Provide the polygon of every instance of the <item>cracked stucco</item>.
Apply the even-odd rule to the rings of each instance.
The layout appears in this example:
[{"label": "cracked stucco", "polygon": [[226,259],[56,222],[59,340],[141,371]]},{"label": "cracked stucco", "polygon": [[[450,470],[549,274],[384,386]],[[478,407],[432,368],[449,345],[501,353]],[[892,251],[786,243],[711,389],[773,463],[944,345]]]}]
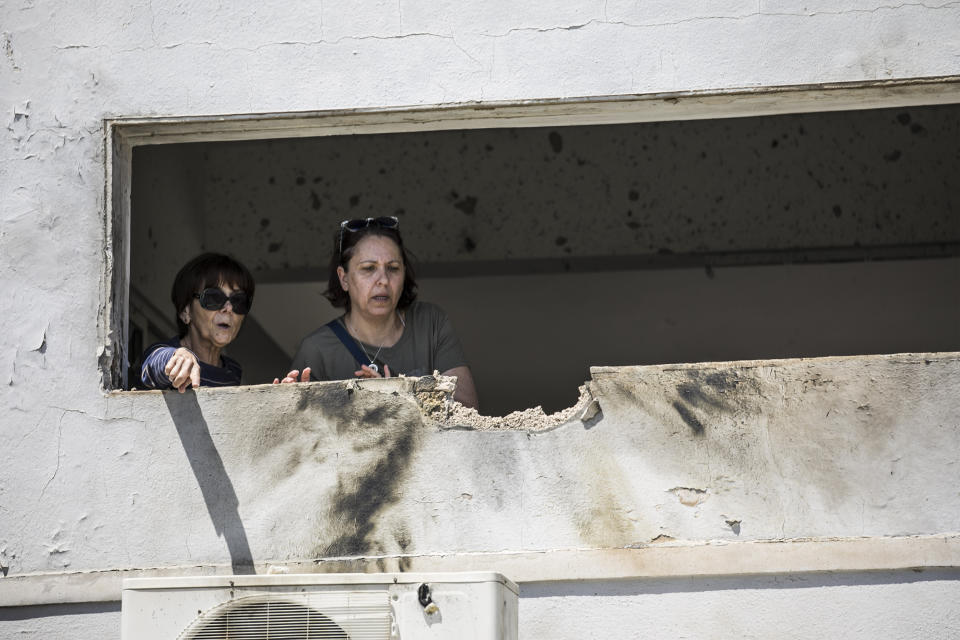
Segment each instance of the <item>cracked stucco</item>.
[{"label": "cracked stucco", "polygon": [[[437,29],[404,29],[402,0],[397,0],[397,21],[382,17],[383,29],[380,33],[339,33],[339,29],[334,28],[334,37],[325,37],[322,8],[315,25],[319,38],[289,39],[262,43],[252,47],[219,44],[211,39],[171,42],[163,42],[156,25],[157,14],[151,4],[149,12],[152,45],[118,49],[122,52],[144,51],[153,48],[167,49],[185,46],[207,46],[220,47],[226,51],[260,51],[267,47],[338,45],[344,42],[432,37],[456,41],[456,37],[469,38],[503,39],[516,34],[574,31],[594,26],[619,26],[634,29],[655,29],[702,22],[741,21],[757,18],[822,18],[903,12],[911,10],[951,10],[960,6],[959,2],[882,4],[866,7],[836,7],[835,2],[817,9],[808,8],[811,3],[804,3],[791,12],[788,3],[777,2],[773,3],[751,2],[727,3],[709,9],[727,10],[705,15],[702,6],[693,7],[680,3],[650,3],[657,8],[651,9],[637,3],[619,3],[612,13],[609,0],[604,2],[599,17],[586,16],[581,20],[572,20],[565,24],[530,24],[497,29],[484,29],[483,23],[463,24],[443,18],[435,21],[419,13],[416,26],[437,27]],[[113,48],[108,44],[65,43],[56,45],[57,49]],[[13,50],[9,34],[4,34],[6,54],[12,58]],[[536,16],[547,21],[548,16]],[[663,19],[668,13],[672,19]],[[464,50],[471,59],[477,60]]]},{"label": "cracked stucco", "polygon": [[[9,14],[3,37],[8,71],[20,77],[36,73],[44,58],[66,56],[107,80],[121,99],[109,101],[112,115],[191,112],[195,94],[182,90],[178,68],[190,68],[197,86],[203,88],[204,112],[282,111],[384,104],[410,104],[591,95],[939,75],[955,71],[958,3],[851,3],[846,5],[799,3],[645,3],[609,2],[512,7],[507,11],[449,3],[377,2],[365,13],[327,3],[303,12],[272,16],[268,7],[226,10],[208,3],[105,5],[90,13],[64,7],[52,14],[42,47],[37,47],[38,8],[27,5]],[[257,86],[224,82],[238,69],[257,79]],[[132,108],[122,96],[143,93],[142,108]],[[122,68],[138,68],[138,74],[120,74]],[[428,64],[429,74],[413,71]]]}]

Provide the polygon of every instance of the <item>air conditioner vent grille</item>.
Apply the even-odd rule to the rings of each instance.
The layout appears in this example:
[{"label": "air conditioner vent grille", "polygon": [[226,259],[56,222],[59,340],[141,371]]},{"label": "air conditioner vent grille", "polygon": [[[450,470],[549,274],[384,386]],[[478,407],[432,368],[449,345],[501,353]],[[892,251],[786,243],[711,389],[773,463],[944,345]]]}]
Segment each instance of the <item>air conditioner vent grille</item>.
[{"label": "air conditioner vent grille", "polygon": [[391,610],[386,591],[368,591],[287,592],[277,591],[239,597],[200,615],[181,636],[181,640],[389,640],[392,621]]}]

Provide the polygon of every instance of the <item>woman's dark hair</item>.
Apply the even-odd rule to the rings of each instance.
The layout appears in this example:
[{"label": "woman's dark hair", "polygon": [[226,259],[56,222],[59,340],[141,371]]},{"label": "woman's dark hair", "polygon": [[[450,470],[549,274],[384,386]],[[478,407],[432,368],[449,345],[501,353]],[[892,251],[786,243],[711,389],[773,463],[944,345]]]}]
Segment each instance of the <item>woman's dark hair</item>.
[{"label": "woman's dark hair", "polygon": [[397,304],[398,309],[405,309],[417,299],[417,288],[414,267],[404,246],[401,235],[396,227],[387,228],[374,224],[370,225],[356,231],[350,231],[342,228],[335,234],[332,254],[329,267],[328,287],[323,294],[335,308],[344,308],[348,313],[351,308],[349,295],[342,287],[337,272],[337,267],[342,267],[346,270],[349,261],[355,252],[356,245],[365,237],[380,236],[393,240],[400,250],[405,272],[403,288]]},{"label": "woman's dark hair", "polygon": [[187,326],[180,318],[180,312],[190,304],[196,294],[209,287],[216,287],[223,283],[244,291],[252,307],[255,285],[252,275],[242,264],[227,255],[215,253],[204,253],[193,258],[182,267],[175,277],[171,292],[171,299],[175,308],[175,318],[178,328],[179,337],[183,338],[187,333]]}]

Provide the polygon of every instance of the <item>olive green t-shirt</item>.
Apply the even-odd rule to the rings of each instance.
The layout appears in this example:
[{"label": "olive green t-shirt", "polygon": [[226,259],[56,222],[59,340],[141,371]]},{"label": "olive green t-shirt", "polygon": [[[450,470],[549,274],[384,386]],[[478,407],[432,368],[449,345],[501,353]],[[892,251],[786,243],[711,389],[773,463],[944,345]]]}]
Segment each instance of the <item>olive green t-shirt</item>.
[{"label": "olive green t-shirt", "polygon": [[[391,347],[382,347],[358,342],[371,359],[380,351],[376,359],[382,373],[384,364],[389,366],[391,375],[422,376],[438,371],[442,373],[455,367],[467,365],[460,343],[445,313],[434,304],[416,301],[404,311],[405,326],[399,341]],[[292,368],[302,371],[306,366],[311,368],[311,380],[336,380],[357,378],[354,374],[360,367],[355,358],[329,327],[324,326],[304,337],[293,360]]]}]

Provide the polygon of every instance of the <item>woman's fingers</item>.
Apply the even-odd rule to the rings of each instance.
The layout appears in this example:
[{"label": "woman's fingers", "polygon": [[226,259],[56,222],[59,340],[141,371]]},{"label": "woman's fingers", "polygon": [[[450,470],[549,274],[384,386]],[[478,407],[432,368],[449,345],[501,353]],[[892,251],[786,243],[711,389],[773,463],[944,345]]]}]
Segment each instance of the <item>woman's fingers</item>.
[{"label": "woman's fingers", "polygon": [[177,389],[183,394],[190,384],[195,388],[200,386],[200,366],[194,355],[188,350],[181,348],[174,352],[164,369],[164,371],[170,381],[172,387]]},{"label": "woman's fingers", "polygon": [[189,375],[190,379],[191,385],[195,388],[199,387],[201,382],[200,371],[200,366],[198,362],[194,361],[192,364]]},{"label": "woman's fingers", "polygon": [[183,361],[179,364],[172,380],[172,385],[177,388],[181,393],[185,392],[189,385],[192,384],[194,388],[200,386],[199,367],[195,362],[187,359]]},{"label": "woman's fingers", "polygon": [[164,372],[167,377],[172,381],[176,374],[179,370],[181,363],[180,357],[176,354],[174,354],[167,363],[164,368]]},{"label": "woman's fingers", "polygon": [[275,378],[272,384],[284,384],[302,382],[310,382],[310,367],[305,367],[302,373],[298,370],[290,370],[282,380]]},{"label": "woman's fingers", "polygon": [[391,377],[391,372],[390,374],[389,366],[385,364],[384,367],[384,377],[388,378]]},{"label": "woman's fingers", "polygon": [[172,386],[179,389],[185,382],[184,368],[186,363],[182,357],[177,355],[174,355],[165,368],[165,372]]},{"label": "woman's fingers", "polygon": [[177,375],[171,382],[174,387],[178,389],[181,393],[185,392],[190,381],[189,370],[181,370]]}]

